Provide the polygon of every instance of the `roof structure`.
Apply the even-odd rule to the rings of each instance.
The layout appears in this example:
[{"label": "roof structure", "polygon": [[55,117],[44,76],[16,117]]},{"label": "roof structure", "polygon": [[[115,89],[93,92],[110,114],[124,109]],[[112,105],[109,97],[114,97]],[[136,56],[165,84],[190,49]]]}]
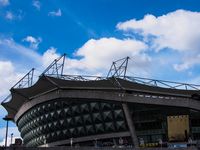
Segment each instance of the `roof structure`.
[{"label": "roof structure", "polygon": [[[24,76],[15,86],[10,89],[11,95],[1,104],[7,109],[9,118],[14,118],[19,110],[25,103],[29,102],[38,97],[42,95],[47,95],[53,91],[70,90],[82,91],[86,90],[97,91],[102,91],[124,93],[144,93],[147,95],[158,95],[168,97],[172,96],[182,98],[192,99],[193,95],[197,95],[197,99],[199,99],[198,95],[200,95],[200,85],[189,84],[158,80],[136,77],[126,76],[126,71],[129,57],[119,60],[123,62],[117,67],[117,61],[113,63],[107,77],[86,76],[78,75],[64,75],[63,72],[65,58],[65,54],[57,59],[51,64],[47,68],[41,75],[36,83],[32,86],[33,74],[33,69]],[[28,79],[26,84],[24,84],[24,79]],[[22,83],[27,86],[22,86],[21,82]],[[114,65],[114,73],[112,73],[113,69]],[[112,100],[112,97],[109,99]]]}]

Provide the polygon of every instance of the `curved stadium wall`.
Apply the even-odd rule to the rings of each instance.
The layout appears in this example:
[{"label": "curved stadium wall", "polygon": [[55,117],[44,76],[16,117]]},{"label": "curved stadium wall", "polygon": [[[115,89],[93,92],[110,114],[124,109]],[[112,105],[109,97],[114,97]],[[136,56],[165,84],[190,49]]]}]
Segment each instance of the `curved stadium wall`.
[{"label": "curved stadium wall", "polygon": [[22,137],[26,146],[36,146],[43,145],[45,140],[48,144],[53,142],[71,138],[83,137],[93,135],[103,134],[115,132],[123,132],[128,130],[125,120],[122,108],[121,108],[120,104],[106,103],[101,102],[98,100],[94,100],[93,102],[85,100],[81,102],[77,99],[62,99],[58,100],[55,100],[40,104],[32,108],[28,111],[19,119],[17,124]]}]

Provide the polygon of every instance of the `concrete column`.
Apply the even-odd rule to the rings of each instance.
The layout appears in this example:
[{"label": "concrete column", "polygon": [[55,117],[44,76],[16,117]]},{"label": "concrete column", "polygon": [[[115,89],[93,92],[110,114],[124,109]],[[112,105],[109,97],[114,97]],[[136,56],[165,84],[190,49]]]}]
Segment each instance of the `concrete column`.
[{"label": "concrete column", "polygon": [[122,106],[124,111],[125,117],[129,128],[130,134],[131,132],[132,141],[134,145],[135,148],[138,148],[139,146],[138,139],[136,133],[134,124],[133,119],[131,116],[131,115],[128,105],[125,103],[122,104]]}]

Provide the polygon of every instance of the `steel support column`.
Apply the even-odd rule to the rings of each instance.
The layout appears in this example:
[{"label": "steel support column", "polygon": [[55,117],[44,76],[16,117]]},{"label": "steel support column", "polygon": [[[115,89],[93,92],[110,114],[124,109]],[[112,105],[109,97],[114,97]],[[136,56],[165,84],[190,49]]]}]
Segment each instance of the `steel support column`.
[{"label": "steel support column", "polygon": [[127,104],[125,103],[122,104],[122,105],[126,119],[130,132],[132,140],[133,143],[135,148],[138,148],[139,146],[139,145],[136,133],[134,124],[133,119],[131,116],[131,114]]},{"label": "steel support column", "polygon": [[2,119],[6,121],[6,132],[5,143],[5,147],[7,147],[7,143],[8,133],[9,121],[13,120],[12,119],[12,117],[7,116]]},{"label": "steel support column", "polygon": [[7,143],[8,133],[8,126],[9,120],[6,120],[6,132],[5,143],[5,147],[7,147]]}]

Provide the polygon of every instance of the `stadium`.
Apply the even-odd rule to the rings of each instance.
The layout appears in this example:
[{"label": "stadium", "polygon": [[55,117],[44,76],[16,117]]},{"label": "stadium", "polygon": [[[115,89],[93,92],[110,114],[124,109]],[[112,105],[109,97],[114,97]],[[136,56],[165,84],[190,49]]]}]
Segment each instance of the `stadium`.
[{"label": "stadium", "polygon": [[112,64],[107,77],[101,77],[74,75],[67,75],[63,74],[65,54],[56,60],[54,60],[40,76],[36,83],[33,83],[33,78],[34,68],[29,72],[14,86],[10,89],[11,95],[1,103],[8,112],[7,118],[15,122],[20,132],[23,139],[23,144],[28,147],[32,147],[47,146],[51,147],[58,146],[105,146],[122,145],[138,147],[141,146],[155,146],[163,144],[167,142],[187,142],[189,139],[193,141],[200,140],[200,86],[198,85],[181,83],[126,76],[126,72],[128,63],[128,57],[117,61]]}]

